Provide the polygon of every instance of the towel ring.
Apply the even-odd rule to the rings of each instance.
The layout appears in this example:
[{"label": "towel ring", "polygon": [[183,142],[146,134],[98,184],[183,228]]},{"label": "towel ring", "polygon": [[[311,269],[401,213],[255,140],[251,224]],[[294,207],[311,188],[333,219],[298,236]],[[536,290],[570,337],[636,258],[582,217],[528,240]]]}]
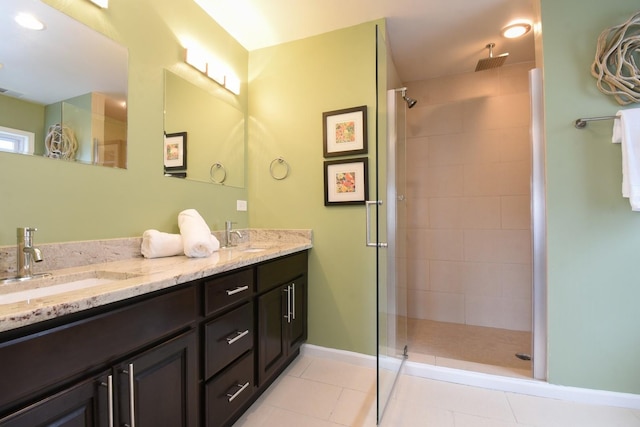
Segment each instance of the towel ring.
[{"label": "towel ring", "polygon": [[[289,165],[284,158],[280,157],[279,157],[271,161],[269,171],[270,169],[270,174],[273,178],[277,180],[281,180],[285,179],[288,175],[290,171],[290,169]],[[279,165],[284,165],[285,169],[284,174],[277,175],[274,171],[276,166],[278,166]]]},{"label": "towel ring", "polygon": [[[211,166],[210,171],[210,180],[215,183],[218,184],[223,184],[225,181],[227,177],[227,172],[225,167],[220,162],[216,162]],[[220,179],[216,179],[215,175],[215,173],[221,170],[222,172],[222,176]]]}]

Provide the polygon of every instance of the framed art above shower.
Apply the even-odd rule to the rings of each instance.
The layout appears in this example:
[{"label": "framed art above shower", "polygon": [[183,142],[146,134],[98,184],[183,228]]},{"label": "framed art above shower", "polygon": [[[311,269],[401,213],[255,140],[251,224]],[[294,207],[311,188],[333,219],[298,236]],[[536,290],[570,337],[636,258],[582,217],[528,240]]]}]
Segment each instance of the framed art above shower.
[{"label": "framed art above shower", "polygon": [[367,106],[357,107],[326,112],[323,113],[323,132],[324,158],[346,155],[367,154],[368,150],[367,141]]}]

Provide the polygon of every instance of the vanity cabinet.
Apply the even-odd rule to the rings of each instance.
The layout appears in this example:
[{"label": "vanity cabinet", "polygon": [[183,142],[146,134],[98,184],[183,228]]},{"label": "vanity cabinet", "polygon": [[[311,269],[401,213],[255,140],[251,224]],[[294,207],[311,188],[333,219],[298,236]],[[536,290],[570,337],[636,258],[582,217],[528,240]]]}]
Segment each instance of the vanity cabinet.
[{"label": "vanity cabinet", "polygon": [[101,374],[79,383],[40,401],[0,421],[0,425],[4,427],[49,426],[106,427],[111,426],[159,426],[163,425],[180,426],[196,426],[197,416],[196,357],[197,340],[195,332],[191,331],[158,346]]},{"label": "vanity cabinet", "polygon": [[[194,427],[198,425],[198,356],[197,335],[194,331],[198,310],[198,287],[193,285],[158,294],[132,302],[119,304],[85,312],[76,320],[65,322],[65,318],[56,319],[55,326],[46,321],[29,333],[0,342],[0,426],[71,425],[103,426],[111,417],[117,425],[131,424],[132,408],[138,426],[157,425],[146,420],[168,419],[181,421],[174,426]],[[24,421],[39,418],[49,420],[41,424]],[[60,424],[51,421],[60,418]]]},{"label": "vanity cabinet", "polygon": [[307,253],[304,252],[269,263],[258,266],[257,271],[258,291],[262,292],[258,297],[258,384],[262,386],[271,382],[275,377],[298,353],[300,347],[307,337]]},{"label": "vanity cabinet", "polygon": [[127,300],[61,317],[0,334],[0,427],[66,426],[71,427],[158,427],[220,427],[232,425],[295,357],[307,335],[307,252],[304,251]]}]

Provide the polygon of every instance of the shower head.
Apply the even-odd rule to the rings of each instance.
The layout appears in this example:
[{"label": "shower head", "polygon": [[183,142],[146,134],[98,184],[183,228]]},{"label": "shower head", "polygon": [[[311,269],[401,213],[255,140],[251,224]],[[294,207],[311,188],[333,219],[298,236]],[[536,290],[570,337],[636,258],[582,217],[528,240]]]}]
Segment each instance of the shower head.
[{"label": "shower head", "polygon": [[418,101],[417,100],[407,96],[406,93],[406,88],[403,88],[402,91],[402,98],[404,99],[407,104],[408,108],[411,108],[416,105]]},{"label": "shower head", "polygon": [[497,56],[493,56],[493,48],[495,47],[495,43],[490,43],[485,46],[485,48],[489,49],[489,58],[484,58],[479,60],[475,69],[476,72],[489,69],[497,68],[502,66],[506,60],[509,54],[505,53]]},{"label": "shower head", "polygon": [[418,101],[412,98],[405,95],[404,97],[403,95],[403,99],[406,101],[408,108],[411,108],[416,105]]}]

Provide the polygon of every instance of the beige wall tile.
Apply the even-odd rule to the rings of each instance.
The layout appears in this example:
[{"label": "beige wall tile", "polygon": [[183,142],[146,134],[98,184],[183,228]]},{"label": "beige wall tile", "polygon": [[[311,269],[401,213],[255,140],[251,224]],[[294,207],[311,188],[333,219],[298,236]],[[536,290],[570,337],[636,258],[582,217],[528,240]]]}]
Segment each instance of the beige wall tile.
[{"label": "beige wall tile", "polygon": [[417,107],[408,112],[409,134],[414,137],[407,142],[407,194],[414,198],[407,202],[408,252],[412,258],[408,263],[407,279],[409,288],[421,291],[419,300],[411,301],[413,313],[427,319],[465,322],[464,315],[455,310],[447,310],[469,298],[477,298],[469,307],[471,318],[466,318],[466,323],[483,322],[499,327],[530,328],[530,321],[521,315],[523,305],[530,304],[531,284],[530,213],[530,164],[528,71],[533,63],[511,65],[479,73],[468,73],[407,84],[409,95],[420,100]]},{"label": "beige wall tile", "polygon": [[500,265],[492,263],[464,263],[462,270],[462,283],[465,295],[501,296],[502,292],[501,275]]},{"label": "beige wall tile", "polygon": [[529,94],[514,94],[487,98],[479,98],[463,102],[462,114],[463,120],[463,131],[468,132],[480,129],[496,129],[500,128],[528,126],[530,106],[529,106]]},{"label": "beige wall tile", "polygon": [[504,176],[500,163],[484,163],[480,164],[464,165],[464,196],[498,196],[501,194],[502,180]]},{"label": "beige wall tile", "polygon": [[466,142],[466,150],[464,154],[464,164],[477,164],[495,162],[500,161],[500,152],[502,144],[503,130],[495,129],[484,129],[480,130],[469,131],[464,134]]},{"label": "beige wall tile", "polygon": [[429,137],[428,143],[429,157],[429,166],[456,165],[463,164],[468,150],[467,142],[469,141],[469,134],[456,133],[450,134],[434,136]]},{"label": "beige wall tile", "polygon": [[532,297],[532,268],[531,264],[501,264],[500,268],[501,272],[502,294],[505,297],[531,301]]},{"label": "beige wall tile", "polygon": [[504,162],[515,161],[522,161],[531,162],[531,147],[530,142],[529,129],[527,126],[502,129],[500,131],[501,135],[500,140],[500,152],[499,160]]},{"label": "beige wall tile", "polygon": [[535,68],[535,62],[527,62],[506,66],[500,68],[500,95],[518,93],[528,93],[529,89],[529,77],[528,70]]},{"label": "beige wall tile", "polygon": [[531,242],[529,230],[464,230],[464,260],[474,262],[515,263],[530,264],[531,258],[530,242]]},{"label": "beige wall tile", "polygon": [[427,233],[427,258],[431,260],[458,261],[463,261],[463,231],[459,230],[429,230]]},{"label": "beige wall tile", "polygon": [[529,162],[523,161],[510,162],[500,163],[498,167],[499,171],[499,195],[529,195],[531,182],[530,175],[531,166]]},{"label": "beige wall tile", "polygon": [[442,292],[457,293],[462,294],[464,290],[462,280],[463,271],[461,262],[441,261],[430,261],[430,278],[431,290]]},{"label": "beige wall tile", "polygon": [[429,199],[429,208],[430,228],[435,229],[458,229],[462,228],[462,199],[457,197],[453,198],[449,197],[435,197]]},{"label": "beige wall tile", "polygon": [[462,228],[467,229],[496,229],[500,228],[501,220],[501,201],[499,197],[465,197],[461,199],[461,210]]},{"label": "beige wall tile", "polygon": [[430,264],[426,259],[409,258],[406,260],[407,274],[407,288],[410,290],[417,290],[426,291],[430,289]]},{"label": "beige wall tile", "polygon": [[498,297],[493,297],[470,295],[465,298],[465,317],[468,324],[514,330],[530,331],[531,322],[531,303],[528,301]]},{"label": "beige wall tile", "polygon": [[425,197],[411,197],[406,200],[407,209],[406,218],[407,228],[428,228],[430,223],[429,212],[429,199]]},{"label": "beige wall tile", "polygon": [[427,167],[427,174],[426,193],[420,193],[427,196],[436,197],[445,197],[462,196],[464,193],[464,166],[460,165],[453,165],[451,166],[441,166]]},{"label": "beige wall tile", "polygon": [[530,196],[501,196],[501,229],[517,229],[530,230],[531,224],[531,211]]},{"label": "beige wall tile", "polygon": [[407,256],[411,259],[427,260],[429,257],[429,249],[431,242],[430,231],[426,229],[411,229],[407,235],[406,246]]},{"label": "beige wall tile", "polygon": [[464,323],[464,296],[460,294],[425,291],[409,291],[408,310],[408,315],[412,318],[432,320],[457,323]]},{"label": "beige wall tile", "polygon": [[449,103],[445,104],[441,104],[421,106],[417,106],[410,110],[410,114],[407,114],[407,133],[408,137],[438,135],[461,132],[463,123],[463,105],[455,103]]}]

